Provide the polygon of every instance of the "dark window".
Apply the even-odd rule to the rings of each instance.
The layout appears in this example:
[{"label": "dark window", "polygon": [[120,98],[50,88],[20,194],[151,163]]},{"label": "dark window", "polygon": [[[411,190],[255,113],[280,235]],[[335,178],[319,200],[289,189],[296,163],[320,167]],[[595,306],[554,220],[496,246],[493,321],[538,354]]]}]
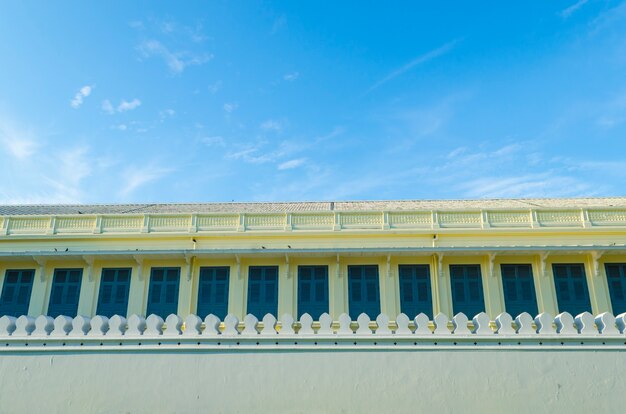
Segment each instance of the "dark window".
[{"label": "dark window", "polygon": [[249,269],[248,288],[247,313],[255,315],[258,319],[262,319],[267,313],[277,316],[278,310],[278,266],[252,266]]},{"label": "dark window", "polygon": [[158,268],[152,268],[149,289],[147,309],[147,315],[155,314],[164,319],[171,314],[177,314],[178,306],[179,287],[180,277],[180,268],[176,267],[162,267]]},{"label": "dark window", "polygon": [[0,316],[7,315],[17,317],[23,315],[27,315],[29,306],[35,270],[6,270],[1,296],[0,294]]},{"label": "dark window", "polygon": [[591,308],[585,272],[583,264],[553,264],[553,273],[559,312],[568,312],[574,316],[586,311],[590,312]]},{"label": "dark window", "polygon": [[198,292],[197,315],[204,319],[208,314],[213,314],[223,320],[227,314],[228,310],[229,274],[229,267],[201,267],[200,271]]},{"label": "dark window", "polygon": [[78,306],[82,277],[83,269],[55,269],[54,274],[48,310],[48,316],[55,317],[62,315],[73,317],[77,316]]},{"label": "dark window", "polygon": [[504,298],[506,311],[514,317],[524,312],[526,312],[533,316],[537,315],[538,311],[531,265],[527,264],[502,264],[501,267]]},{"label": "dark window", "polygon": [[104,268],[102,271],[97,309],[96,314],[111,318],[114,315],[127,316],[128,302],[131,277],[131,268]]},{"label": "dark window", "polygon": [[484,299],[480,265],[450,265],[450,277],[452,294],[453,310],[453,314],[463,313],[470,319],[479,313],[485,311]]},{"label": "dark window", "polygon": [[432,317],[432,309],[431,286],[429,267],[428,265],[399,265],[399,278],[400,298],[401,312],[405,313],[410,318],[414,318],[417,314],[422,313]]},{"label": "dark window", "polygon": [[314,320],[318,320],[321,314],[329,311],[328,276],[328,266],[298,266],[298,319],[305,313],[308,313]]},{"label": "dark window", "polygon": [[349,311],[351,319],[356,320],[361,313],[367,314],[371,319],[375,319],[380,313],[380,303],[379,282],[378,265],[355,265],[353,266],[348,266],[349,300]]},{"label": "dark window", "polygon": [[613,312],[616,315],[626,312],[626,264],[607,264],[605,266],[609,290]]}]

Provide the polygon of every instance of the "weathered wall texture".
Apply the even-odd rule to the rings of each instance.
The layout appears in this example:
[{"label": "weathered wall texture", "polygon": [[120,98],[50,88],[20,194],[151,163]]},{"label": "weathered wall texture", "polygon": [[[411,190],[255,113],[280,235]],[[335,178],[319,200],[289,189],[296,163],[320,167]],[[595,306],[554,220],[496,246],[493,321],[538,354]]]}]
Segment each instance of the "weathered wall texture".
[{"label": "weathered wall texture", "polygon": [[0,354],[0,413],[254,413],[344,412],[349,413],[417,413],[421,412],[488,413],[506,412],[515,413],[594,413],[624,412],[626,385],[626,355],[623,351],[590,349],[555,350],[519,349],[497,350],[487,348],[467,350],[340,350],[326,351],[296,350],[249,352],[240,350],[200,351],[172,350],[88,352],[8,352]]}]

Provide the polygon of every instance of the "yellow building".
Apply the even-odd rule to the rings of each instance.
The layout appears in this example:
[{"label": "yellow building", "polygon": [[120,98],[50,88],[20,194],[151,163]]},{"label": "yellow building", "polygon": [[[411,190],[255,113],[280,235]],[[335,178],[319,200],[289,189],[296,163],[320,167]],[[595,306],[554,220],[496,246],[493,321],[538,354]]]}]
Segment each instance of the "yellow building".
[{"label": "yellow building", "polygon": [[[442,399],[450,411],[500,411],[505,407],[524,407],[526,411],[613,411],[622,405],[623,374],[626,327],[626,198],[500,200],[165,204],[45,206],[0,206],[0,372],[7,373],[0,383],[0,412],[67,412],[68,407],[137,412],[262,411],[285,412],[318,411],[414,412],[417,405],[428,411],[440,409]],[[33,399],[10,399],[24,387],[36,390]],[[134,397],[147,391],[170,397],[145,400]],[[68,393],[73,380],[80,381],[86,392]],[[489,392],[489,399],[474,400]]]},{"label": "yellow building", "polygon": [[581,312],[626,312],[624,271],[625,267],[626,199],[601,199],[354,202],[57,206],[8,206],[0,208],[0,309],[9,315],[122,315],[158,313],[162,316],[214,313],[223,319],[228,312],[241,318],[252,312],[260,319],[267,313],[278,315],[327,312],[335,319],[344,312],[355,317],[364,311],[373,318],[380,312],[394,316],[404,311],[411,318],[421,311],[428,315],[485,312],[492,318],[505,311],[512,314],[568,311],[575,315]]}]

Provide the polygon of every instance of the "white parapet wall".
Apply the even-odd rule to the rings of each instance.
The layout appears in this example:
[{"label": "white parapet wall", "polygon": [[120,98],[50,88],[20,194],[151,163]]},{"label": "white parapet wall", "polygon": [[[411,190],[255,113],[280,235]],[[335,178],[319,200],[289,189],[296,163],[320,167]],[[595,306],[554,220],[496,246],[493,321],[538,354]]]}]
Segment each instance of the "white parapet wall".
[{"label": "white parapet wall", "polygon": [[241,322],[231,315],[222,322],[211,314],[203,321],[193,314],[184,319],[172,314],[165,321],[156,315],[106,318],[37,317],[0,317],[0,413],[134,413],[259,412],[282,413],[313,412],[405,413],[428,412],[623,412],[626,383],[626,316],[580,314],[574,318],[566,312],[555,317],[543,313],[534,318],[524,313],[515,318],[503,313],[493,322],[483,313],[470,320],[460,313],[451,320],[439,313],[431,322],[424,314],[411,320],[402,314],[390,322],[386,315],[379,315],[374,322],[364,314],[354,321],[344,314],[335,322],[325,314],[315,324],[307,314],[297,321],[285,314],[280,321],[268,314],[260,321],[250,314]]}]

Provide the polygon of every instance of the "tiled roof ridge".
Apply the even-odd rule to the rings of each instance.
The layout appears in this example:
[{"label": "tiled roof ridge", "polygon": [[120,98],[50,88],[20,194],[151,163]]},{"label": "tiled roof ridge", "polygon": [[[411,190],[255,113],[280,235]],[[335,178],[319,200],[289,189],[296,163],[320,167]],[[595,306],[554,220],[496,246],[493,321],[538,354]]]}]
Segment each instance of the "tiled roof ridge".
[{"label": "tiled roof ridge", "polygon": [[295,204],[321,204],[340,203],[345,204],[368,203],[392,203],[396,202],[435,203],[440,203],[453,202],[457,203],[472,202],[478,202],[517,201],[521,202],[536,201],[566,201],[589,200],[621,200],[626,201],[626,196],[607,196],[603,197],[589,196],[587,197],[534,197],[512,198],[479,198],[465,199],[461,198],[441,199],[373,199],[351,200],[315,200],[293,201],[219,201],[197,202],[158,202],[136,203],[50,203],[0,204],[0,207],[107,207],[111,206],[120,207],[130,206],[147,207],[152,206],[203,205],[235,205],[239,204],[252,205]]},{"label": "tiled roof ridge", "polygon": [[150,214],[205,213],[269,213],[339,211],[384,211],[433,210],[493,209],[550,208],[562,208],[615,207],[626,208],[626,197],[572,197],[570,198],[531,198],[459,199],[421,200],[410,199],[398,200],[357,200],[335,201],[310,201],[212,202],[172,203],[89,204],[40,204],[0,205],[0,215],[64,215],[87,214]]}]

